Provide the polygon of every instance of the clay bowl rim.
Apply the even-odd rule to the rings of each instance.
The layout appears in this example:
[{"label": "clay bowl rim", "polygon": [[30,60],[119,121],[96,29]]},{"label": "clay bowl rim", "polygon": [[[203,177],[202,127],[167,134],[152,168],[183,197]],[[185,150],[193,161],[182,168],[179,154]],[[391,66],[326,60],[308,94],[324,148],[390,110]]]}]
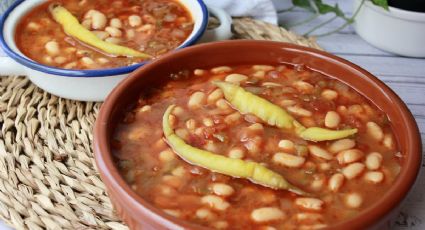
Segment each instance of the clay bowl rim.
[{"label": "clay bowl rim", "polygon": [[[403,101],[387,86],[375,76],[358,66],[346,60],[331,54],[315,49],[282,42],[245,40],[235,40],[210,43],[194,46],[170,53],[138,69],[116,87],[107,98],[101,108],[94,129],[94,149],[96,162],[102,178],[113,201],[117,198],[123,203],[115,204],[120,207],[126,207],[126,214],[137,220],[137,216],[143,215],[150,219],[168,227],[191,229],[207,229],[198,225],[167,215],[162,211],[146,201],[135,193],[120,175],[113,161],[109,146],[109,139],[107,127],[116,104],[121,102],[120,98],[125,97],[126,88],[135,83],[158,66],[185,56],[197,51],[212,49],[223,49],[237,45],[246,48],[256,46],[270,46],[280,49],[301,51],[311,56],[344,68],[349,68],[367,79],[368,83],[381,91],[380,97],[384,97],[396,104],[401,114],[401,120],[407,124],[408,129],[404,133],[400,132],[395,133],[397,140],[403,134],[409,137],[406,146],[410,147],[411,151],[407,153],[407,157],[398,177],[386,194],[377,202],[349,220],[330,226],[325,229],[359,229],[376,224],[398,207],[407,195],[414,183],[418,174],[421,161],[421,141],[419,131],[413,116]],[[359,92],[365,96],[370,99],[364,92]],[[115,197],[114,193],[118,193],[120,197]],[[338,76],[330,76],[338,79]]]}]

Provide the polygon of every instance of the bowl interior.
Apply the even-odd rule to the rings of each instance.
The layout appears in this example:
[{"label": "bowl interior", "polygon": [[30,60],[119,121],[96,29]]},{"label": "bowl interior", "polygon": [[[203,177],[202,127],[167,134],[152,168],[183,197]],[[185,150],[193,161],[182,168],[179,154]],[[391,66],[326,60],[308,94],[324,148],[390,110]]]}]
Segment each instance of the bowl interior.
[{"label": "bowl interior", "polygon": [[[2,19],[2,25],[1,42],[7,53],[18,62],[32,68],[53,74],[69,76],[74,74],[79,75],[83,74],[86,76],[103,76],[124,74],[132,71],[146,63],[146,62],[139,63],[132,66],[127,67],[113,68],[105,70],[65,70],[40,64],[32,60],[23,54],[18,48],[15,42],[15,35],[18,24],[25,15],[32,9],[46,2],[46,0],[34,0],[30,1],[18,0],[5,13]],[[191,13],[194,23],[194,27],[191,33],[185,41],[176,48],[177,49],[191,45],[198,41],[205,31],[208,21],[208,11],[205,4],[200,0],[177,0]]]},{"label": "bowl interior", "polygon": [[302,65],[313,70],[344,82],[362,94],[388,115],[396,135],[396,139],[402,152],[407,155],[398,178],[390,189],[380,200],[353,219],[331,227],[337,229],[342,229],[348,226],[355,229],[360,229],[373,224],[380,220],[399,204],[406,195],[415,180],[419,167],[421,155],[419,133],[415,122],[410,112],[398,96],[383,83],[366,71],[351,63],[335,56],[316,50],[285,43],[258,41],[227,41],[194,46],[165,56],[135,71],[132,76],[124,81],[113,91],[104,104],[98,118],[95,130],[95,149],[97,162],[103,178],[109,188],[126,194],[132,199],[125,201],[125,205],[134,206],[133,202],[151,210],[154,216],[160,216],[162,220],[173,221],[186,227],[182,222],[170,217],[166,217],[158,210],[136,195],[122,179],[114,165],[109,148],[109,139],[115,130],[115,126],[123,114],[137,99],[142,91],[155,85],[163,83],[170,74],[185,69],[205,68],[223,65],[252,64],[283,64]]}]

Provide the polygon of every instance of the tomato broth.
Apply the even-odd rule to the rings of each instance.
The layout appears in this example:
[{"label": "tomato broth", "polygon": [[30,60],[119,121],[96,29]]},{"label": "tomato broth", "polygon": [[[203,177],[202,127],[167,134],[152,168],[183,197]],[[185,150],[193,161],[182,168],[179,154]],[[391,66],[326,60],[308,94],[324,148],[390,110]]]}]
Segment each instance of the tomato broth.
[{"label": "tomato broth", "polygon": [[[273,66],[265,65],[239,65],[235,66],[223,66],[207,69],[185,70],[171,76],[168,82],[143,94],[134,108],[128,111],[118,126],[113,138],[113,153],[122,176],[135,192],[152,204],[168,214],[199,225],[219,229],[320,229],[352,218],[381,198],[398,176],[404,157],[399,151],[390,122],[385,114],[363,96],[340,81],[310,70],[286,65]],[[300,195],[283,189],[273,189],[243,178],[237,178],[212,171],[181,158],[164,137],[162,121],[166,109],[172,104],[176,105],[168,119],[177,136],[193,147],[233,159],[239,159],[249,162],[256,162],[281,175],[290,183],[309,194]],[[307,141],[292,130],[286,130],[269,124],[254,114],[247,114],[237,110],[214,82],[221,81],[241,86],[244,90],[264,99],[283,109],[304,127],[320,127],[333,130],[357,129],[357,133],[343,138],[326,141]],[[257,103],[258,111],[262,111],[263,103]],[[211,166],[219,162],[208,162]]]}]

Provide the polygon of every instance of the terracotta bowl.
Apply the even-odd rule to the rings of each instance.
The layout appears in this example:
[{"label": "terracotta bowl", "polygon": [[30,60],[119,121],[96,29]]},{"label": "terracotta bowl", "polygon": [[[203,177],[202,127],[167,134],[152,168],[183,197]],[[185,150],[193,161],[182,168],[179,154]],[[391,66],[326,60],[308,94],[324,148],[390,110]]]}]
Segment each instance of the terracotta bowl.
[{"label": "terracotta bowl", "polygon": [[345,60],[327,53],[313,49],[285,43],[262,41],[226,41],[195,46],[171,53],[137,70],[114,89],[101,108],[94,131],[95,142],[94,146],[96,162],[101,175],[111,199],[117,210],[120,217],[133,229],[202,229],[202,227],[178,219],[167,215],[133,192],[120,175],[114,163],[110,148],[110,138],[114,131],[119,119],[127,109],[135,103],[141,92],[153,85],[166,81],[169,74],[184,69],[205,68],[222,65],[249,64],[271,64],[286,63],[303,65],[337,79],[347,84],[365,96],[387,114],[395,130],[396,138],[402,152],[407,156],[398,178],[393,185],[381,199],[355,217],[344,222],[329,227],[329,229],[385,229],[389,218],[396,213],[399,206],[411,188],[417,176],[421,159],[421,147],[419,131],[412,115],[406,106],[397,95],[382,82],[368,72]]}]

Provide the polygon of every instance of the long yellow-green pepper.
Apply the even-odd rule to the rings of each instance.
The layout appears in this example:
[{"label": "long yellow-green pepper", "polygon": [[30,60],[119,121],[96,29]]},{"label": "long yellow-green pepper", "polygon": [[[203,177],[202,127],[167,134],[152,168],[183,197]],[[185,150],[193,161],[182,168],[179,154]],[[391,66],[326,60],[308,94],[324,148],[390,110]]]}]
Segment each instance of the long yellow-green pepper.
[{"label": "long yellow-green pepper", "polygon": [[295,132],[303,139],[311,141],[320,141],[341,139],[357,133],[357,129],[337,130],[332,130],[316,127],[305,128],[282,108],[256,95],[249,92],[237,85],[221,81],[213,83],[216,85],[222,90],[227,101],[236,109],[245,114],[249,113],[258,117],[263,121],[270,125],[273,125],[285,129],[295,129]]},{"label": "long yellow-green pepper", "polygon": [[238,178],[243,178],[248,179],[254,183],[275,189],[284,189],[300,195],[308,195],[307,193],[289,183],[279,174],[265,167],[258,163],[245,161],[238,159],[234,159],[193,147],[194,146],[189,145],[183,140],[175,134],[169,123],[169,116],[176,105],[170,105],[163,116],[163,129],[164,135],[168,144],[179,157],[191,164],[199,166],[215,172]]},{"label": "long yellow-green pepper", "polygon": [[52,5],[50,8],[51,13],[56,22],[62,25],[65,33],[77,39],[82,42],[99,49],[109,54],[117,56],[138,57],[147,59],[152,57],[149,55],[130,48],[106,42],[100,39],[93,33],[80,24],[77,18],[72,15],[67,9],[59,5]]}]

